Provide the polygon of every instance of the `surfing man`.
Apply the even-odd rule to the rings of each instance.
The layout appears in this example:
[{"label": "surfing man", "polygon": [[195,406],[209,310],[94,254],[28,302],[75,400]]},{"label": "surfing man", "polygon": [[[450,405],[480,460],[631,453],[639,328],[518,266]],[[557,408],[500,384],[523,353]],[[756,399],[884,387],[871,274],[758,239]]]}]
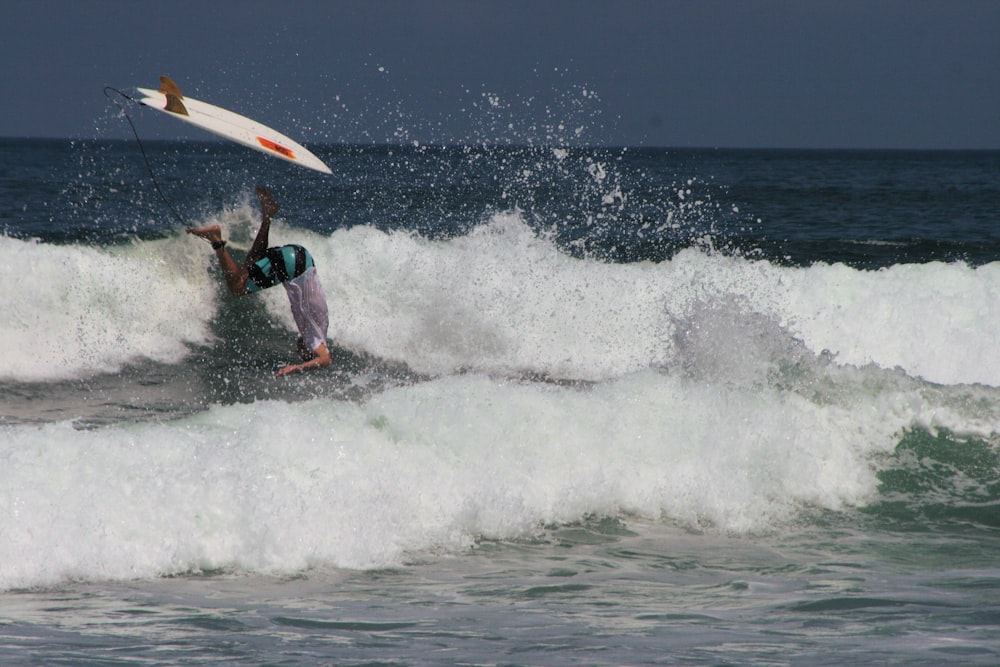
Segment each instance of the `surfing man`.
[{"label": "surfing man", "polygon": [[280,283],[285,287],[298,331],[297,350],[304,362],[285,366],[277,372],[276,377],[330,365],[331,357],[327,346],[328,314],[326,298],[316,272],[312,256],[303,246],[291,245],[268,247],[269,229],[272,217],[280,210],[271,193],[265,187],[259,186],[255,189],[262,211],[261,225],[244,263],[239,265],[228,252],[219,225],[186,229],[187,233],[203,238],[210,243],[220,263],[228,289],[235,296],[250,294]]}]

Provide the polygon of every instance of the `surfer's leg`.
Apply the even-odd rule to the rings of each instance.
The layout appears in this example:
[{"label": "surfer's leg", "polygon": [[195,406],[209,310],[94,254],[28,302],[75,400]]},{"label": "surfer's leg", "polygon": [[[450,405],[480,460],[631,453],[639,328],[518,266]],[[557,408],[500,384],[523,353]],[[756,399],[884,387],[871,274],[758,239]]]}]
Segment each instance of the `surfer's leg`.
[{"label": "surfer's leg", "polygon": [[228,287],[231,293],[238,296],[246,294],[246,285],[249,275],[249,267],[263,257],[268,247],[269,239],[269,229],[272,216],[278,212],[279,207],[270,192],[262,186],[257,186],[256,192],[261,208],[261,225],[243,265],[237,264],[226,248],[222,236],[220,227],[216,225],[199,228],[190,228],[185,231],[210,242],[218,257]]},{"label": "surfer's leg", "polygon": [[259,200],[261,208],[261,224],[254,241],[247,256],[245,264],[248,266],[256,262],[263,257],[269,246],[269,229],[272,216],[278,212],[279,207],[272,195],[265,187],[258,185],[256,189],[256,194]]},{"label": "surfer's leg", "polygon": [[227,286],[232,294],[238,296],[246,294],[246,283],[249,274],[245,266],[238,264],[229,253],[222,238],[221,230],[218,225],[199,228],[187,228],[187,233],[197,236],[210,242],[219,260]]}]

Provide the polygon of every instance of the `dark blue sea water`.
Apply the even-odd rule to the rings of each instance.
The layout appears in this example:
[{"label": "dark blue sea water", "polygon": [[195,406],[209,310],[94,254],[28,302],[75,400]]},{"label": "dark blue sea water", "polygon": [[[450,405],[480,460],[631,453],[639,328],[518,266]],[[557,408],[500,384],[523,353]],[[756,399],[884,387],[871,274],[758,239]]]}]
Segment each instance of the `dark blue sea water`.
[{"label": "dark blue sea water", "polygon": [[[335,174],[326,177],[221,142],[143,142],[152,176],[135,141],[2,140],[0,144],[0,276],[0,664],[95,665],[458,665],[688,665],[997,664],[1000,658],[1000,156],[997,152],[681,150],[527,146],[313,145]],[[331,310],[333,368],[275,381],[273,371],[293,359],[294,327],[281,289],[235,300],[224,293],[214,254],[183,227],[219,223],[238,256],[256,232],[255,183],[268,184],[282,206],[271,240],[306,244],[315,257]]]}]

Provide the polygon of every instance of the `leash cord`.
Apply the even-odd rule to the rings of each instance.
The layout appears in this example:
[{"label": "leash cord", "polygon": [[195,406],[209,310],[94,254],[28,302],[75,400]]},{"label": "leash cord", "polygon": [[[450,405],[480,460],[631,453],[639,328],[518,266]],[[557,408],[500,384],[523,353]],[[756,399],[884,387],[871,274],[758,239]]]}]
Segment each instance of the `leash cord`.
[{"label": "leash cord", "polygon": [[134,124],[125,107],[119,100],[112,97],[110,93],[113,92],[125,99],[138,104],[142,103],[117,89],[110,86],[105,86],[104,93],[106,97],[118,106],[131,129],[141,153],[146,167],[155,188],[161,199],[176,219],[181,225],[185,225],[183,220],[161,189],[143,144],[139,136]]}]

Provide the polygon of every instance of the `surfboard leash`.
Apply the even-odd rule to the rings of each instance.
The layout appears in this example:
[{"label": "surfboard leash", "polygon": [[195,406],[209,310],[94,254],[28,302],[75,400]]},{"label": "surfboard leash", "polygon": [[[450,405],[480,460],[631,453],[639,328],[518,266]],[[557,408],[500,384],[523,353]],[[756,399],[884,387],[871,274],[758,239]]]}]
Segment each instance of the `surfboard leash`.
[{"label": "surfboard leash", "polygon": [[155,188],[160,197],[175,218],[183,227],[187,225],[163,192],[158,182],[143,144],[139,136],[135,126],[124,105],[117,99],[110,95],[111,92],[115,93],[125,99],[134,103],[139,104],[138,100],[115,88],[110,86],[104,86],[104,95],[111,101],[118,106],[131,129],[141,153],[148,172]]}]

